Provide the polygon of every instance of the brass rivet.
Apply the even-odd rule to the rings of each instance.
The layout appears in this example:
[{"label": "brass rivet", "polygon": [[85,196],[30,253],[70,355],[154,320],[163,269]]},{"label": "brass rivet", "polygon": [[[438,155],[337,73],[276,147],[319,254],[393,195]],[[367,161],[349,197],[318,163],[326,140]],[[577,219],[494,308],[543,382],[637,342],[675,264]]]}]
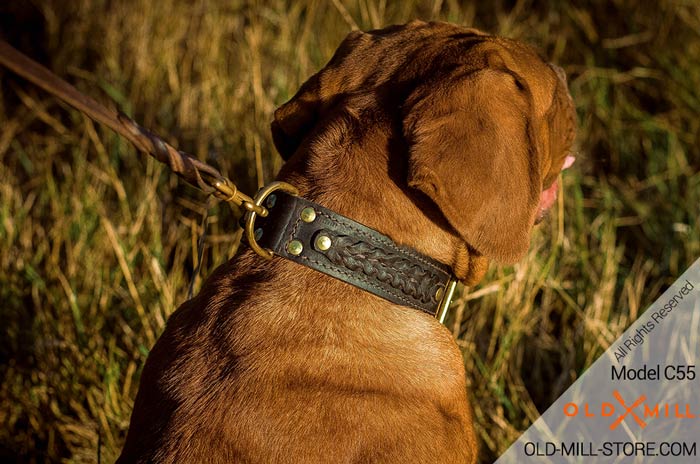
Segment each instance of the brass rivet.
[{"label": "brass rivet", "polygon": [[300,214],[301,219],[306,223],[310,223],[314,221],[316,217],[316,213],[314,209],[311,207],[307,207],[302,210]]},{"label": "brass rivet", "polygon": [[268,196],[268,197],[266,200],[266,205],[268,208],[272,208],[275,206],[277,198],[276,199],[276,195],[272,194]]},{"label": "brass rivet", "polygon": [[256,241],[260,240],[262,238],[263,234],[263,229],[261,228],[257,228],[254,233],[254,237]]},{"label": "brass rivet", "polygon": [[298,240],[291,240],[287,245],[287,251],[292,255],[297,256],[301,254],[303,250],[303,244]]},{"label": "brass rivet", "polygon": [[325,235],[320,235],[316,238],[315,243],[315,247],[320,251],[325,251],[329,249],[331,247],[332,243],[331,238]]},{"label": "brass rivet", "polygon": [[442,286],[438,288],[435,294],[435,299],[436,301],[440,301],[442,298],[444,292],[444,288]]}]

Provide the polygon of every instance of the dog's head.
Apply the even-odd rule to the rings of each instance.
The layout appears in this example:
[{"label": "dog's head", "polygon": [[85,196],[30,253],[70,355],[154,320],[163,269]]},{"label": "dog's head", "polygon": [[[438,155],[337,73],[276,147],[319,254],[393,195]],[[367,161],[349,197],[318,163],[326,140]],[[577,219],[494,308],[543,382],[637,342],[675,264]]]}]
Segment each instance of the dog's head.
[{"label": "dog's head", "polygon": [[569,152],[575,134],[575,115],[562,70],[547,63],[529,47],[515,41],[491,36],[478,31],[447,24],[415,21],[406,25],[349,34],[326,67],[307,81],[293,98],[276,111],[272,129],[275,144],[285,160],[290,157],[329,114],[343,106],[350,96],[369,95],[376,104],[392,109],[397,127],[405,143],[408,160],[407,185],[423,192],[434,202],[457,233],[467,244],[485,257],[506,263],[516,262],[526,252],[532,227],[555,200],[558,173],[572,162]]}]

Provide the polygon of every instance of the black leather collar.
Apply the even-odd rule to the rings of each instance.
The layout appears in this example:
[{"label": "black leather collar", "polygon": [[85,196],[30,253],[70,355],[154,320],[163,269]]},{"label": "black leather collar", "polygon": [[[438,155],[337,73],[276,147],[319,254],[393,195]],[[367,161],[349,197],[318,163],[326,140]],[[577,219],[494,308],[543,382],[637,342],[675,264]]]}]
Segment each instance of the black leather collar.
[{"label": "black leather collar", "polygon": [[394,303],[418,309],[435,316],[445,294],[453,289],[451,268],[410,248],[397,245],[388,237],[359,223],[302,198],[281,192],[276,192],[268,197],[265,205],[269,211],[268,217],[258,217],[255,226],[255,234],[258,243],[278,255],[344,281]]}]

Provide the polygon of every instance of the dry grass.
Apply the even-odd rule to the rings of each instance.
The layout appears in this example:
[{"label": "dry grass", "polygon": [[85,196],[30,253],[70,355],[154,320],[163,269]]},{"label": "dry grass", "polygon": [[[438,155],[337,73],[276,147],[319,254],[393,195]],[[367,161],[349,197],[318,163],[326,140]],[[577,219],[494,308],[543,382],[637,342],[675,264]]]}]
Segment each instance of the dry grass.
[{"label": "dry grass", "polygon": [[[482,460],[489,463],[509,445],[700,253],[700,36],[700,8],[695,2],[596,2],[581,8],[565,2],[496,2],[490,5],[452,1],[344,1],[190,2],[133,0],[129,2],[34,0],[31,5],[0,6],[0,34],[96,98],[110,97],[137,120],[228,173],[249,193],[271,178],[281,163],[272,146],[268,126],[273,109],[292,95],[302,81],[323,64],[351,27],[371,28],[416,18],[439,18],[526,40],[567,69],[581,124],[579,162],[564,177],[565,193],[550,220],[537,230],[528,259],[513,268],[493,268],[484,283],[461,297],[448,323],[463,348],[482,444]],[[22,81],[0,70],[0,319],[0,460],[82,462],[113,461],[124,437],[141,366],[171,311],[187,297],[206,200],[120,139]],[[225,206],[210,207],[202,275],[234,254],[239,238],[235,215]]]}]

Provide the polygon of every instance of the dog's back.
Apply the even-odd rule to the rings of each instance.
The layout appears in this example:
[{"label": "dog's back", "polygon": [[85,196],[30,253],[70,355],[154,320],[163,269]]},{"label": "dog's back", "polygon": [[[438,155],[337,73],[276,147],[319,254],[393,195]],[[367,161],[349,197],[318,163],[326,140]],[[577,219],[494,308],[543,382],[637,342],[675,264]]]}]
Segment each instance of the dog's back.
[{"label": "dog's back", "polygon": [[[474,458],[475,440],[472,434],[461,356],[449,333],[424,314],[388,303],[331,278],[323,278],[290,262],[278,261],[261,270],[258,258],[247,251],[212,275],[200,294],[177,310],[147,360],[127,440],[119,462],[292,462],[469,462]],[[442,449],[452,451],[438,460]]]}]

